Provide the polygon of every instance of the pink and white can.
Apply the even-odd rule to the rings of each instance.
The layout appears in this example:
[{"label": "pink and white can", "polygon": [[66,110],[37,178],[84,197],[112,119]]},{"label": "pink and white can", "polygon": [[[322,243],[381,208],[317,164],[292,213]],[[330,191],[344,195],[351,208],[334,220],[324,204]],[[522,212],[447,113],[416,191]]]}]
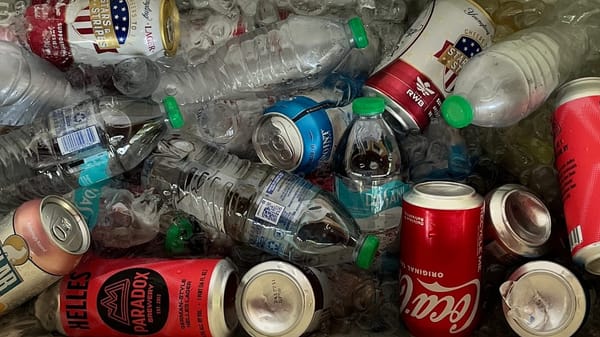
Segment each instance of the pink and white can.
[{"label": "pink and white can", "polygon": [[600,131],[600,77],[594,78],[590,77],[575,80],[565,84],[557,92],[555,110],[553,116],[553,128],[555,159],[555,165],[558,171],[559,182],[561,191],[570,247],[574,262],[584,266],[587,271],[593,274],[600,275],[600,208],[597,204],[600,197],[600,139],[598,135]]},{"label": "pink and white can", "polygon": [[456,78],[465,63],[472,57],[491,44],[495,33],[495,26],[490,16],[473,0],[433,0],[419,16],[405,34],[390,58],[384,59],[367,81],[363,89],[364,93],[369,96],[376,95],[386,98],[387,111],[406,129],[424,129],[432,116],[438,115],[441,104],[446,95],[452,92]]},{"label": "pink and white can", "polygon": [[481,291],[482,251],[484,208],[484,199],[470,186],[453,182],[431,181],[414,185],[411,190],[403,195],[403,210],[400,237],[400,307],[401,317],[408,331],[415,337],[463,337],[470,336],[476,327],[479,320],[480,295]]}]

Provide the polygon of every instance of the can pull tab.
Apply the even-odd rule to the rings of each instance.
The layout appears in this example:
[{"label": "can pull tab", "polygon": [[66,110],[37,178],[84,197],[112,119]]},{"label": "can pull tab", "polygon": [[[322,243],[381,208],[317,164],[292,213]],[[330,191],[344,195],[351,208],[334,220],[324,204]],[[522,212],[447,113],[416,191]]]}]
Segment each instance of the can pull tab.
[{"label": "can pull tab", "polygon": [[504,302],[508,308],[507,316],[535,330],[542,329],[549,323],[549,313],[548,315],[549,306],[548,301],[537,291],[534,282],[526,278],[515,281],[507,281],[501,284],[499,288],[500,293]]}]

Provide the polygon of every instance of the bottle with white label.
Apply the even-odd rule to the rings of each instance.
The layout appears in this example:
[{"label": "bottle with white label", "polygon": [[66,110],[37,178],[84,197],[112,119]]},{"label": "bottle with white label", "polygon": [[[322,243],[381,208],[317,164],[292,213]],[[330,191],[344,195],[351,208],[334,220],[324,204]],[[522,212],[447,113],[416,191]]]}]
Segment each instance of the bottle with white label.
[{"label": "bottle with white label", "polygon": [[90,99],[74,105],[55,110],[45,115],[41,115],[32,123],[0,136],[0,192],[3,196],[0,201],[0,213],[15,207],[24,201],[50,194],[64,194],[77,187],[91,185],[133,169],[151,153],[156,145],[171,128],[179,128],[183,126],[183,119],[177,103],[172,97],[168,97],[160,104],[145,100],[109,96],[98,99]]},{"label": "bottle with white label", "polygon": [[[149,157],[142,172],[142,186],[147,189],[153,188],[156,193],[166,197],[169,204],[174,208],[194,216],[205,225],[207,231],[216,231],[225,233],[234,239],[292,262],[309,266],[318,266],[352,262],[364,269],[370,268],[380,240],[373,236],[361,234],[358,226],[349,213],[329,194],[300,177],[264,164],[255,163],[224,153],[192,135],[185,135],[177,144],[168,138],[164,141],[170,145],[165,147],[159,145],[157,153]],[[182,143],[188,140],[187,147]]]},{"label": "bottle with white label", "polygon": [[402,196],[409,186],[403,182],[402,178],[400,149],[391,128],[384,119],[385,101],[380,97],[363,97],[353,100],[352,109],[356,117],[348,128],[336,150],[333,166],[335,176],[334,189],[337,197],[357,221],[362,231],[379,236],[381,244],[380,248],[385,249],[396,241],[399,231],[402,207]]}]

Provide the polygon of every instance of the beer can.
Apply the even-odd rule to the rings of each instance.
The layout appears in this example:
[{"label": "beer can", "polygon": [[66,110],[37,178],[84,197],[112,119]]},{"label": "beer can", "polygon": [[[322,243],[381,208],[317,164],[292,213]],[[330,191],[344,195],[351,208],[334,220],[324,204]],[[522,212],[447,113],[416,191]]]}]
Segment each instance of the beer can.
[{"label": "beer can", "polygon": [[521,337],[535,337],[542,336],[565,337],[573,336],[585,320],[588,310],[588,295],[576,276],[565,267],[553,262],[540,260],[526,263],[513,272],[500,287],[500,292],[503,299],[502,306],[505,317],[511,328]]},{"label": "beer can", "polygon": [[504,264],[512,264],[523,258],[536,258],[545,254],[549,250],[548,243],[551,233],[552,222],[550,213],[542,201],[526,187],[516,184],[505,184],[489,192],[485,198],[484,250],[488,254]]},{"label": "beer can", "polygon": [[454,182],[438,181],[430,181],[417,184],[408,192],[403,195],[403,210],[400,237],[400,278],[400,309],[401,317],[408,331],[415,337],[469,336],[474,331],[479,319],[482,266],[482,248],[484,205],[484,199],[470,186]]},{"label": "beer can", "polygon": [[554,140],[555,166],[558,172],[559,184],[561,192],[570,248],[573,260],[584,267],[590,273],[600,275],[600,227],[597,222],[600,217],[600,208],[595,204],[600,197],[600,184],[597,167],[600,163],[600,140],[597,135],[600,130],[600,78],[582,78],[569,82],[558,89],[556,96],[556,107],[552,118]]},{"label": "beer can", "polygon": [[387,113],[391,114],[406,129],[424,129],[432,116],[439,115],[441,104],[446,95],[452,92],[457,77],[465,63],[483,49],[491,45],[495,32],[494,24],[491,18],[474,0],[433,0],[421,13],[404,35],[391,57],[382,61],[365,84],[363,91],[366,96],[380,95],[386,99]]},{"label": "beer can", "polygon": [[85,260],[70,274],[64,277],[58,285],[42,293],[34,305],[36,316],[48,331],[57,331],[68,336],[103,336],[120,337],[140,335],[191,337],[230,336],[238,324],[235,308],[235,294],[238,284],[238,278],[233,265],[227,259],[155,259],[133,258],[103,259],[87,255]]},{"label": "beer can", "polygon": [[27,201],[15,210],[4,217],[0,224],[0,316],[38,294],[74,269],[80,261],[82,255],[88,250],[90,243],[90,234],[83,216],[78,211],[73,204],[58,196],[49,196],[44,198]]},{"label": "beer can", "polygon": [[351,121],[351,106],[340,107],[314,94],[312,97],[306,96],[296,96],[288,100],[282,100],[267,108],[259,121],[252,138],[255,150],[261,162],[298,174],[308,174],[324,166],[331,164],[336,147],[344,131]]},{"label": "beer can", "polygon": [[308,332],[316,330],[329,314],[329,308],[328,285],[326,276],[314,268],[300,268],[284,261],[267,261],[257,265],[249,270],[242,278],[236,296],[236,306],[240,322],[243,328],[253,337],[298,337]]},{"label": "beer can", "polygon": [[79,62],[93,65],[114,64],[133,55],[150,55],[162,53],[168,56],[175,55],[179,42],[179,14],[174,0],[34,0],[24,13],[24,20],[28,26],[27,41],[32,51],[36,54],[61,68],[66,68],[74,62]]}]

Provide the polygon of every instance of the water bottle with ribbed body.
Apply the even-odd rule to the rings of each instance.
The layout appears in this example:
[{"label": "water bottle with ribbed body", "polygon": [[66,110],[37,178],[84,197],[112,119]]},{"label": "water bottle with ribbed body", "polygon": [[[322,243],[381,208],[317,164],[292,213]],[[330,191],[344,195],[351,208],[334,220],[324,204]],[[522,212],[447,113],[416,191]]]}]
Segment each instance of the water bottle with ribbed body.
[{"label": "water bottle with ribbed body", "polygon": [[14,43],[4,41],[0,41],[0,55],[2,55],[2,65],[0,69],[0,125],[21,125],[30,123],[37,114],[43,114],[62,106],[79,102],[85,98],[85,94],[80,90],[72,88],[64,74],[51,64],[34,54]]},{"label": "water bottle with ribbed body", "polygon": [[188,66],[183,72],[170,68],[162,73],[158,87],[152,95],[156,101],[167,95],[175,96],[180,104],[203,102],[214,99],[225,98],[234,98],[252,95],[275,95],[279,92],[318,86],[324,79],[348,54],[354,48],[365,48],[368,44],[367,35],[361,20],[357,17],[345,22],[332,18],[300,16],[295,15],[232,39],[222,46],[216,49],[206,62]]},{"label": "water bottle with ribbed body", "polygon": [[56,194],[63,194],[78,186],[88,186],[133,169],[151,153],[156,145],[171,128],[180,128],[184,123],[177,103],[172,97],[166,98],[162,105],[149,100],[143,100],[109,96],[98,99],[89,99],[78,104],[55,110],[48,114],[35,119],[33,123],[0,135],[0,192],[3,196],[0,201],[0,210],[41,195]]},{"label": "water bottle with ribbed body", "polygon": [[551,26],[538,26],[523,30],[496,44],[472,58],[463,68],[457,79],[453,94],[442,103],[442,116],[451,126],[459,128],[472,124],[487,127],[503,127],[515,124],[540,107],[557,87],[575,76],[589,53],[590,41],[585,29],[581,26],[559,24]]},{"label": "water bottle with ribbed body", "polygon": [[[253,163],[225,153],[190,135],[186,135],[175,148],[177,152],[169,150],[156,153],[147,159],[142,175],[143,188],[154,188],[155,192],[167,198],[172,207],[195,217],[210,230],[225,233],[235,240],[245,243],[295,263],[314,266],[351,262],[363,268],[369,268],[378,246],[378,238],[371,236],[363,236],[354,220],[332,196],[302,178],[264,164]],[[187,152],[182,152],[182,148],[187,148]]]}]

